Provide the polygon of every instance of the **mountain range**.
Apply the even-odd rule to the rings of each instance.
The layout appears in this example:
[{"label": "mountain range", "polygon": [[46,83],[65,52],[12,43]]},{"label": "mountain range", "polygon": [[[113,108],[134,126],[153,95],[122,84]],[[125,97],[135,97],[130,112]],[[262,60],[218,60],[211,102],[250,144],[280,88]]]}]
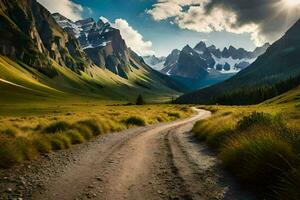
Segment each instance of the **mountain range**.
[{"label": "mountain range", "polygon": [[300,20],[298,20],[286,33],[283,37],[271,45],[264,54],[259,57],[256,61],[246,68],[242,70],[234,76],[227,80],[221,83],[184,95],[177,100],[178,103],[209,103],[214,99],[229,93],[236,93],[240,91],[250,90],[256,88],[267,87],[296,76],[300,74],[300,62],[299,58],[300,52]]},{"label": "mountain range", "polygon": [[156,71],[149,67],[140,56],[128,48],[118,29],[113,28],[105,18],[101,18],[96,22],[91,18],[74,22],[57,13],[52,14],[35,0],[25,0],[21,1],[15,0],[0,0],[0,63],[2,67],[0,74],[0,84],[5,86],[1,92],[14,96],[12,88],[20,90],[18,95],[26,94],[31,99],[39,100],[38,95],[46,96],[51,94],[55,96],[64,94],[87,96],[104,99],[127,100],[142,93],[146,96],[172,96],[184,91],[184,87],[171,78]]},{"label": "mountain range", "polygon": [[163,57],[157,57],[154,55],[150,55],[152,56],[144,56],[143,58],[145,62],[146,63],[154,69],[158,71],[161,71],[164,67],[164,65],[166,61],[166,57],[162,56]]},{"label": "mountain range", "polygon": [[[187,44],[182,50],[175,49],[166,57],[156,57],[155,55],[149,56],[144,57],[146,63],[150,66],[157,70],[161,71],[166,74],[171,75],[180,76],[184,76],[190,78],[194,78],[194,74],[189,73],[185,75],[181,74],[187,64],[186,62],[194,59],[197,66],[191,68],[204,68],[207,72],[216,70],[219,72],[224,73],[237,72],[247,67],[256,60],[256,58],[265,53],[265,52],[270,45],[271,44],[267,43],[261,47],[257,47],[254,51],[248,51],[242,48],[238,49],[232,46],[226,47],[222,50],[218,49],[215,45],[207,46],[204,41],[200,41],[193,49]],[[203,75],[207,75],[205,71]]]},{"label": "mountain range", "polygon": [[241,70],[246,68],[265,52],[270,45],[271,44],[267,43],[261,47],[257,47],[254,51],[248,51],[242,48],[238,49],[232,46],[226,47],[222,50],[218,49],[215,45],[208,46],[201,40],[193,49],[188,44],[182,50],[174,49],[165,59],[164,57],[158,58],[154,56],[149,56],[144,58],[147,64],[167,75],[176,79],[191,90],[193,90],[208,86],[226,80]]}]

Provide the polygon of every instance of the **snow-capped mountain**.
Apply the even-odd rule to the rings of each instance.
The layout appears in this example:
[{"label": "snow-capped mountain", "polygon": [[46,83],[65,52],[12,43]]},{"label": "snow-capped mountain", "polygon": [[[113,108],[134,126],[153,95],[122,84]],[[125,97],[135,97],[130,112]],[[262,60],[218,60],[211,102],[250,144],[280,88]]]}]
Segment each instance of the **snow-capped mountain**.
[{"label": "snow-capped mountain", "polygon": [[97,22],[92,18],[81,20],[74,22],[70,20],[58,13],[54,13],[53,17],[60,26],[66,31],[70,34],[74,36],[79,42],[81,47],[92,61],[98,66],[105,68],[118,75],[124,78],[127,78],[127,73],[131,71],[130,66],[135,66],[131,58],[134,54],[127,46],[121,35],[119,30],[112,27],[109,21],[105,17],[100,17]]},{"label": "snow-capped mountain", "polygon": [[106,18],[102,17],[99,18],[98,22],[96,22],[93,18],[89,18],[82,20],[81,20],[74,22],[70,20],[58,13],[54,13],[53,16],[57,23],[65,30],[69,33],[76,37],[79,41],[82,48],[84,49],[91,48],[95,48],[101,46],[106,46],[110,41],[105,40],[104,34],[115,30],[112,28],[109,22]]},{"label": "snow-capped mountain", "polygon": [[144,56],[143,58],[146,64],[147,64],[154,69],[158,71],[161,71],[164,67],[164,65],[166,61],[166,57],[157,57],[154,55],[150,56]]},{"label": "snow-capped mountain", "polygon": [[[175,76],[179,76],[187,78],[195,78],[211,74],[222,73],[236,73],[242,69],[247,67],[256,60],[258,56],[262,55],[271,44],[265,44],[264,46],[256,48],[253,52],[246,50],[242,48],[236,49],[235,47],[231,46],[222,50],[218,49],[213,45],[208,47],[204,42],[200,42],[193,48],[187,45],[181,51],[175,50],[166,58],[173,58],[171,62],[165,62],[164,67],[161,71],[168,75]],[[201,75],[197,72],[202,72]]]}]

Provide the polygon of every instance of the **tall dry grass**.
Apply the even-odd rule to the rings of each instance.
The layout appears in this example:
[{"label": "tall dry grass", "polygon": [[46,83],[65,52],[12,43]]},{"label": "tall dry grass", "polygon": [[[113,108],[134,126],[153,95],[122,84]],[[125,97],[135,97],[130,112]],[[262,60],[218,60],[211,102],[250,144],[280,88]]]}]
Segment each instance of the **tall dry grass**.
[{"label": "tall dry grass", "polygon": [[300,154],[300,131],[289,128],[286,122],[281,116],[264,113],[255,112],[248,114],[233,115],[228,113],[221,112],[217,112],[211,119],[200,121],[194,126],[193,131],[198,138],[207,142],[210,147],[217,151],[220,158],[225,169],[232,173],[238,180],[249,188],[252,188],[261,195],[261,198],[272,199],[299,199],[299,189],[300,181],[299,177],[300,161],[299,152]]},{"label": "tall dry grass", "polygon": [[46,112],[40,113],[34,110],[29,111],[35,113],[16,113],[16,116],[12,117],[11,116],[1,117],[0,122],[0,168],[7,168],[20,163],[26,160],[31,160],[37,158],[40,154],[44,154],[53,151],[70,148],[73,144],[79,144],[93,139],[98,136],[106,133],[119,131],[138,126],[144,126],[148,124],[171,121],[177,119],[187,117],[193,113],[187,106],[167,105],[124,106],[109,106],[85,105],[81,107],[77,104],[67,109],[58,107],[54,111],[50,110]]}]

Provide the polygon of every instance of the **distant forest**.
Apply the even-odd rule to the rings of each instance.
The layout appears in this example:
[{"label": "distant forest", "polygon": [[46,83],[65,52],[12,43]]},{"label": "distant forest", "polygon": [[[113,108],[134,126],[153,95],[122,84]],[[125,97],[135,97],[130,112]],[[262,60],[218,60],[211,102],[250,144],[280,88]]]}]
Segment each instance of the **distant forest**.
[{"label": "distant forest", "polygon": [[298,75],[272,85],[266,85],[261,87],[251,88],[244,88],[233,92],[227,93],[219,97],[215,98],[211,100],[213,104],[228,105],[250,105],[257,104],[274,97],[282,94],[300,85],[300,74],[298,74]]}]

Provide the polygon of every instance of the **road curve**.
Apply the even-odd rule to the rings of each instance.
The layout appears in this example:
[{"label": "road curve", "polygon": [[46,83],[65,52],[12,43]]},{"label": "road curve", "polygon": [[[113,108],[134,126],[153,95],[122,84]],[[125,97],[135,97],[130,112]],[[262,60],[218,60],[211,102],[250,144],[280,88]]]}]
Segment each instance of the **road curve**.
[{"label": "road curve", "polygon": [[17,174],[24,174],[22,178],[28,182],[21,192],[24,199],[43,200],[104,199],[111,200],[117,200],[126,199],[133,200],[186,199],[244,199],[245,195],[221,170],[215,157],[208,151],[204,145],[196,142],[189,132],[196,121],[209,117],[211,112],[194,109],[197,114],[187,119],[124,131],[120,133],[108,134],[88,144],[79,145],[72,150],[60,152],[45,158],[39,163],[34,163],[24,171],[20,170]]}]

